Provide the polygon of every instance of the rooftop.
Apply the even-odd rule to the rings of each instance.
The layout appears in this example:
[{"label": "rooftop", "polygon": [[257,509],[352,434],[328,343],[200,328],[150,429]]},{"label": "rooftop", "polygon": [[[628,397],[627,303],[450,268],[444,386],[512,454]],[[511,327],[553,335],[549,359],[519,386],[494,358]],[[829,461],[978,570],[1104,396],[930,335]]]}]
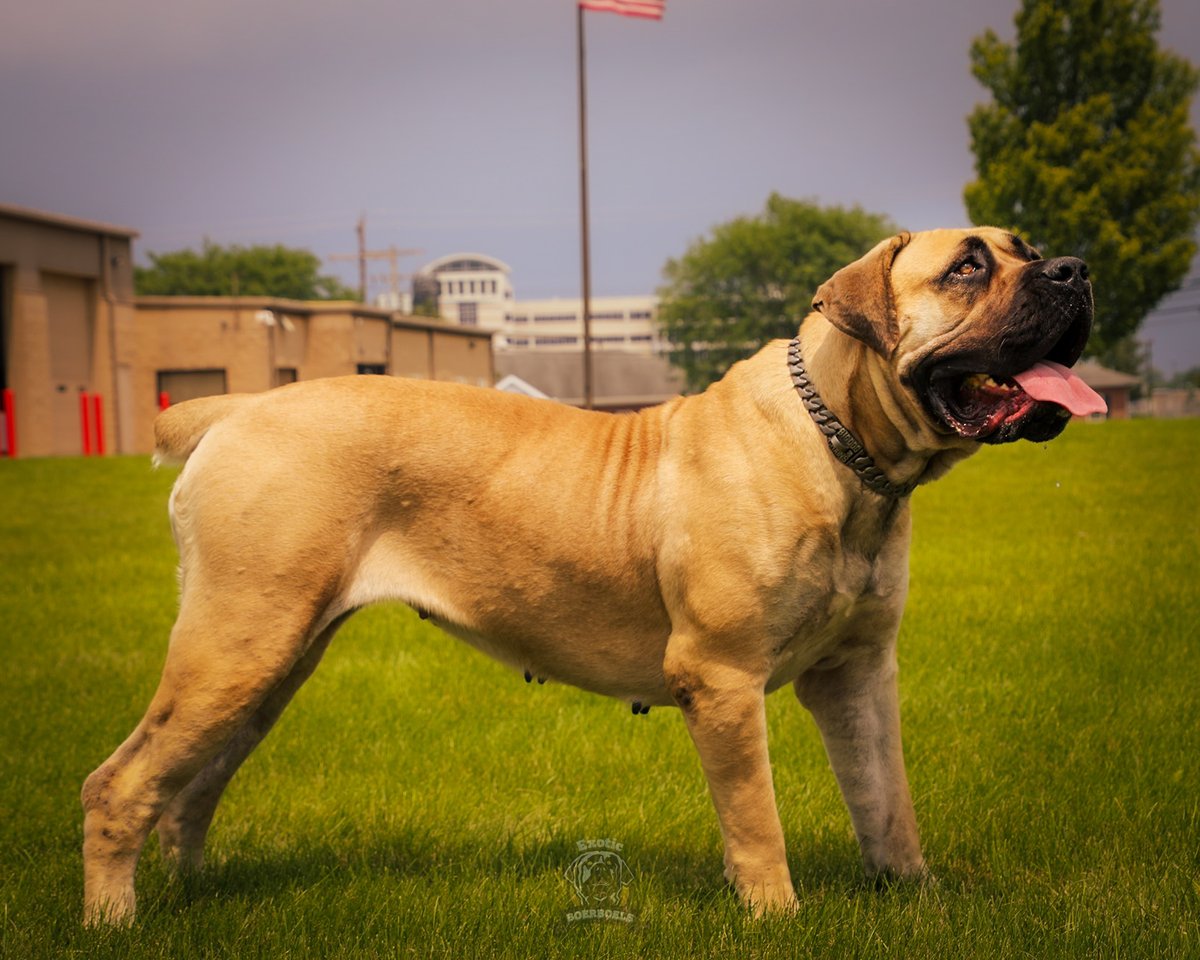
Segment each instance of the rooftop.
[{"label": "rooftop", "polygon": [[118,237],[133,238],[139,235],[138,231],[132,228],[83,219],[19,206],[0,203],[0,216],[35,223],[78,231]]}]

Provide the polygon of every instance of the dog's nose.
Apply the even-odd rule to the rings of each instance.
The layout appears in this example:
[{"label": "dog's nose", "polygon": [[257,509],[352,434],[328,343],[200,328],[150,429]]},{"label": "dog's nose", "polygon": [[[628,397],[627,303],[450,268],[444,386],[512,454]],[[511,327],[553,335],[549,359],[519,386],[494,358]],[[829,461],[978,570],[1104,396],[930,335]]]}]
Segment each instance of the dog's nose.
[{"label": "dog's nose", "polygon": [[1039,275],[1053,282],[1074,286],[1078,286],[1088,282],[1089,276],[1088,268],[1085,262],[1075,257],[1060,257],[1043,262],[1040,267]]}]

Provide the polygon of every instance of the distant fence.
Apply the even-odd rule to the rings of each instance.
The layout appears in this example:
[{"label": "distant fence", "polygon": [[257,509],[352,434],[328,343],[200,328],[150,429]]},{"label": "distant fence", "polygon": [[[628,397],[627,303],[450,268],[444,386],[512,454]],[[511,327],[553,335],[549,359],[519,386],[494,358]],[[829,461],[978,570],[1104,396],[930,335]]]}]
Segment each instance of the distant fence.
[{"label": "distant fence", "polygon": [[1193,388],[1156,388],[1150,396],[1141,398],[1133,403],[1133,415],[1140,417],[1171,418],[1200,417],[1200,390]]}]

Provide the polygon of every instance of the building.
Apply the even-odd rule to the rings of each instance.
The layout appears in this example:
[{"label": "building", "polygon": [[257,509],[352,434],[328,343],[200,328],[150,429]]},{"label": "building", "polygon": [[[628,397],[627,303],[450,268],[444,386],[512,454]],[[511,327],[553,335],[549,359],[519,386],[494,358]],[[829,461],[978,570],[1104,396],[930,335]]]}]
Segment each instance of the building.
[{"label": "building", "polygon": [[[1078,376],[1090,387],[1101,395],[1108,407],[1107,419],[1129,419],[1132,411],[1131,392],[1141,384],[1138,377],[1104,367],[1093,360],[1081,360],[1073,368],[1073,372]],[[1098,415],[1097,419],[1105,418]]]},{"label": "building", "polygon": [[[582,298],[559,298],[539,300],[518,300],[513,305],[497,349],[501,351],[580,352],[583,345]],[[610,350],[640,354],[661,354],[670,346],[661,335],[657,323],[657,298],[650,295],[636,296],[604,296],[591,298],[591,345],[594,350]]]},{"label": "building", "polygon": [[435,260],[423,267],[413,278],[413,305],[419,307],[436,302],[440,316],[454,324],[465,327],[477,327],[492,333],[501,332],[512,309],[513,289],[510,280],[511,268],[501,261],[483,254],[471,253],[456,253]]},{"label": "building", "polygon": [[272,298],[191,297],[139,297],[135,302],[138,360],[133,377],[132,450],[143,452],[153,448],[152,422],[162,395],[171,403],[206,395],[260,391],[294,381],[355,374],[380,374],[490,386],[495,382],[490,335],[482,331],[461,329],[438,320],[401,316],[353,302],[295,301]]},{"label": "building", "polygon": [[[511,268],[500,260],[478,253],[455,253],[431,262],[414,276],[412,301],[415,306],[437,305],[439,315],[451,323],[486,330],[495,334],[497,351],[581,351],[583,343],[582,298],[516,300],[511,279]],[[641,353],[661,353],[668,348],[657,327],[657,297],[650,295],[632,296],[604,296],[591,298],[591,342],[594,349]]]},{"label": "building", "polygon": [[[595,409],[614,412],[635,410],[661,403],[681,393],[684,385],[682,373],[670,365],[665,355],[607,350],[592,353],[593,405]],[[581,351],[513,350],[496,353],[497,374],[515,391],[528,393],[528,387],[562,402],[578,406],[583,404],[583,372]]]},{"label": "building", "polygon": [[[17,453],[32,456],[81,453],[81,407],[98,394],[111,400],[100,408],[98,427],[114,449],[124,449],[130,423],[131,379],[136,361],[131,335],[134,324],[132,242],[138,233],[133,229],[0,204],[0,385],[12,399]],[[97,427],[95,405],[91,405],[93,430]]]},{"label": "building", "polygon": [[[377,373],[490,386],[494,381],[491,333],[435,319],[403,316],[357,303],[225,297],[134,297],[131,229],[0,204],[0,384],[15,431],[17,453],[22,456],[78,455],[98,448],[117,453],[148,453],[153,446],[152,423],[164,393],[172,402],[222,392],[255,392],[295,380],[358,373]],[[0,429],[0,446],[7,443],[8,429]]]}]

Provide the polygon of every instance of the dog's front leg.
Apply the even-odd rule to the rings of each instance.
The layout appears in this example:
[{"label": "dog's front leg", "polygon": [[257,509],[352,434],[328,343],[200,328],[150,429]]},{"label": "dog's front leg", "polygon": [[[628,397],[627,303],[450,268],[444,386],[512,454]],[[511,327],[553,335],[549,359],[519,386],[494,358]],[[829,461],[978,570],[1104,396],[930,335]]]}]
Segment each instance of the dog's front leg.
[{"label": "dog's front leg", "polygon": [[801,675],[793,684],[798,697],[817,722],[832,767],[849,810],[868,875],[916,879],[926,876],[926,871],[902,755],[895,650],[894,641],[884,646],[855,649],[846,661],[832,669],[812,669]]},{"label": "dog's front leg", "polygon": [[719,819],[724,841],[725,876],[734,886],[740,898],[756,912],[791,907],[796,901],[786,861],[784,838],[776,806],[768,752],[763,679],[694,654],[686,644],[674,641],[664,669],[669,688],[680,708],[697,749]]}]

